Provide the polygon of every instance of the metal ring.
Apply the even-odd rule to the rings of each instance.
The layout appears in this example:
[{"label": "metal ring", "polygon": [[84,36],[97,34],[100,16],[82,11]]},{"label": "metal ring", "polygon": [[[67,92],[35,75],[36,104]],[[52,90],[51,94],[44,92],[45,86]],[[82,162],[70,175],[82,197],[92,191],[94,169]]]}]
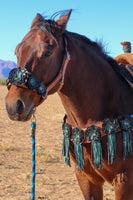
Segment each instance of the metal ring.
[{"label": "metal ring", "polygon": [[33,110],[32,116],[31,119],[32,122],[36,122],[35,112],[36,110],[36,106]]}]

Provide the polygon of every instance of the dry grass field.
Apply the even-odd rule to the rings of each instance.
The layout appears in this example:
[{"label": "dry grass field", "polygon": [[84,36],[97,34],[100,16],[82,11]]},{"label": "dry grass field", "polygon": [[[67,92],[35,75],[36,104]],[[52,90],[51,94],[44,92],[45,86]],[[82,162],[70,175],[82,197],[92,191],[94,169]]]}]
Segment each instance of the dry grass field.
[{"label": "dry grass field", "polygon": [[[78,185],[75,175],[74,170],[74,166],[73,162],[71,168],[65,165],[64,159],[61,155],[62,141],[62,132],[61,128],[62,124],[62,120],[65,112],[63,107],[57,94],[56,94],[49,97],[43,104],[39,106],[36,112],[37,125],[36,136],[36,200],[83,200],[83,197]],[[7,91],[6,86],[0,86],[0,200],[31,200],[31,179],[32,175],[31,168],[32,165],[31,160],[31,143],[30,122],[17,122],[9,120],[6,111],[4,101]],[[114,195],[113,188],[106,183],[104,186],[104,200],[114,200]]]}]

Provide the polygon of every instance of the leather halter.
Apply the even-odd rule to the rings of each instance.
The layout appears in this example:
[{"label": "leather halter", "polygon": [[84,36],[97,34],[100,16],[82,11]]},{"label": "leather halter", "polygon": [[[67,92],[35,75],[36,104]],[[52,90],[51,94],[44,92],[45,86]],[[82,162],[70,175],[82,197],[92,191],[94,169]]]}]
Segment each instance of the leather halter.
[{"label": "leather halter", "polygon": [[[64,84],[64,77],[66,69],[68,65],[68,63],[70,60],[70,55],[67,48],[67,40],[68,39],[64,38],[65,46],[65,54],[63,60],[62,66],[60,68],[59,73],[55,78],[54,80],[49,83],[46,87],[46,93],[43,97],[41,94],[42,99],[41,102],[47,98],[49,92],[58,84],[59,84],[59,87],[57,91],[55,92],[60,91]],[[12,83],[8,78],[7,83],[7,87],[9,88],[12,84]],[[24,84],[20,85],[22,84],[19,85],[19,83],[17,86],[22,88],[26,88],[28,87]],[[26,72],[30,74],[32,74],[28,72],[28,71]]]},{"label": "leather halter", "polygon": [[65,49],[66,53],[64,57],[62,67],[61,65],[60,71],[56,78],[47,86],[46,90],[46,94],[48,94],[49,91],[56,86],[57,83],[61,84],[60,85],[57,91],[55,92],[60,91],[64,84],[64,77],[66,70],[67,67],[70,60],[70,55],[67,48],[67,42],[66,38],[64,38],[65,44]]}]

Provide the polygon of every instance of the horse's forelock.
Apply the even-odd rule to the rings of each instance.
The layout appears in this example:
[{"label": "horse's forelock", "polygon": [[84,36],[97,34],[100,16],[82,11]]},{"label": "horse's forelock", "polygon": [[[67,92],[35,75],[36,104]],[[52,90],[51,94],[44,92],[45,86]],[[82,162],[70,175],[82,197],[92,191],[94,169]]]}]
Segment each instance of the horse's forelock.
[{"label": "horse's forelock", "polygon": [[47,19],[47,17],[44,17],[42,21],[42,18],[39,19],[37,23],[37,27],[38,29],[43,31],[45,33],[49,35],[50,35],[55,38],[56,41],[58,41],[58,39],[57,32],[61,30],[59,29],[62,27],[58,26],[58,24],[56,22],[56,18],[59,18],[66,15],[68,12],[68,10],[62,10],[64,11],[60,11],[53,14],[50,18],[51,19]]},{"label": "horse's forelock", "polygon": [[56,32],[55,27],[55,22],[52,20],[44,20],[42,21],[38,21],[37,26],[38,29],[49,35],[51,35],[55,37],[55,30]]}]

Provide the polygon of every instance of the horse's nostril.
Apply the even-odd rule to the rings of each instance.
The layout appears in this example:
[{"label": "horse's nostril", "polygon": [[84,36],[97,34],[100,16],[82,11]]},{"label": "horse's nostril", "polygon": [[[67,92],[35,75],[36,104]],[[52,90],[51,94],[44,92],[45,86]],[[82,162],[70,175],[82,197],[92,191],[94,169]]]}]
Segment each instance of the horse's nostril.
[{"label": "horse's nostril", "polygon": [[16,110],[18,114],[22,114],[22,113],[24,110],[24,106],[21,100],[18,100],[16,104]]}]

